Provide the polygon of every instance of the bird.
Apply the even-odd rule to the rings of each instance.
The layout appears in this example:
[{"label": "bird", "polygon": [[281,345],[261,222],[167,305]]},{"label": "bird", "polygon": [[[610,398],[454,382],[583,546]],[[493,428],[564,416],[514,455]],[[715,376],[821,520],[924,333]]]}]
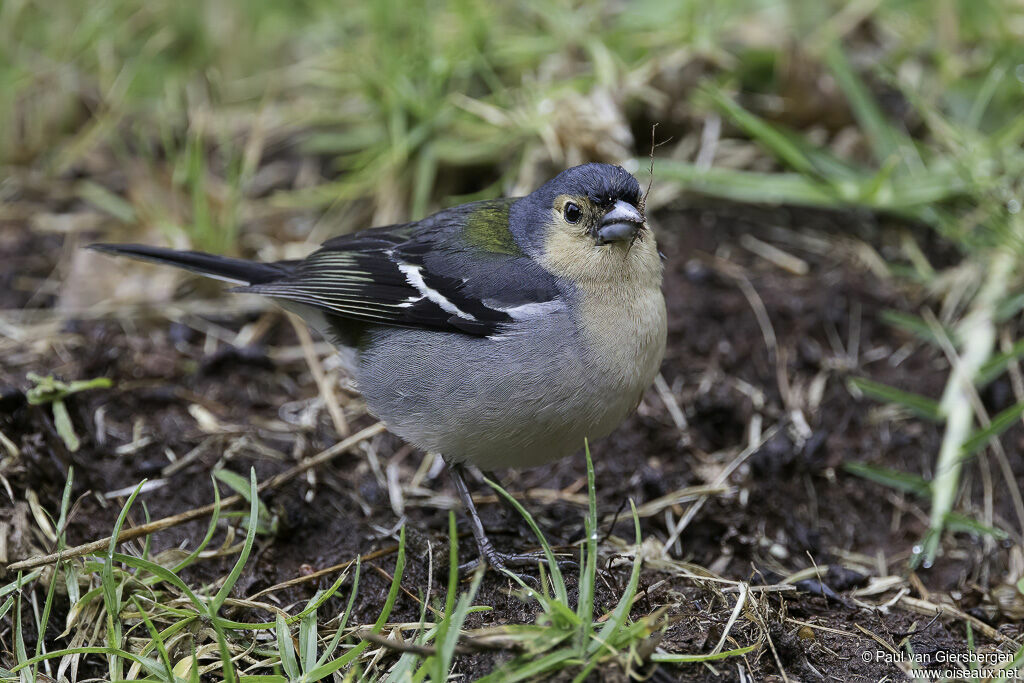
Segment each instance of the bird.
[{"label": "bird", "polygon": [[487,535],[466,483],[466,468],[472,465],[487,473],[497,469],[535,467],[567,456],[609,434],[634,411],[659,371],[666,347],[667,317],[662,288],[662,257],[645,215],[644,199],[637,179],[619,165],[590,163],[566,169],[526,196],[477,201],[449,208],[414,222],[372,228],[331,238],[303,259],[267,263],[137,244],[92,244],[92,250],[174,266],[237,285],[229,291],[260,294],[296,314],[338,348],[342,365],[363,396],[367,407],[393,433],[421,450],[441,454],[470,522],[480,559],[498,571],[537,562],[535,555],[500,552]]}]

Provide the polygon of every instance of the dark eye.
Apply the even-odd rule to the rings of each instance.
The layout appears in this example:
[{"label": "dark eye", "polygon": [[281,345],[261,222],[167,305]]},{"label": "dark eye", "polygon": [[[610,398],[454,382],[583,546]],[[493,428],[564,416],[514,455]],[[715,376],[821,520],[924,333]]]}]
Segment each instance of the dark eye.
[{"label": "dark eye", "polygon": [[563,213],[564,217],[567,222],[574,224],[578,222],[582,216],[582,212],[579,206],[573,202],[569,202],[564,206]]}]

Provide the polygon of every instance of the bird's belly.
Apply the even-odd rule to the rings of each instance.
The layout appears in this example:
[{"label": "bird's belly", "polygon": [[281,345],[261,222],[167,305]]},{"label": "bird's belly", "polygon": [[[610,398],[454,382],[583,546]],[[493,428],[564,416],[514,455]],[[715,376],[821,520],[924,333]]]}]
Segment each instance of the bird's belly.
[{"label": "bird's belly", "polygon": [[633,412],[657,370],[664,345],[643,351],[644,360],[630,372],[610,372],[603,354],[592,353],[578,343],[577,327],[567,318],[548,318],[542,326],[520,329],[495,340],[441,332],[427,334],[394,328],[376,329],[357,361],[356,380],[371,412],[385,422],[393,433],[422,448],[484,469],[535,467],[583,450],[584,439],[595,440],[607,435]]},{"label": "bird's belly", "polygon": [[[425,450],[442,453],[450,460],[471,464],[484,469],[525,468],[546,464],[581,450],[586,438],[592,442],[609,434],[636,407],[636,400],[602,400],[595,395],[575,396],[552,390],[548,385],[539,385],[527,378],[506,378],[502,381],[462,395],[453,404],[440,400],[438,396],[421,396],[413,400],[416,405],[413,418],[404,410],[395,410],[389,400],[379,401],[367,396],[368,407],[398,435]],[[559,377],[551,376],[550,381],[557,381]]]},{"label": "bird's belly", "polygon": [[438,332],[433,340],[422,334],[394,328],[379,330],[360,356],[357,379],[370,411],[384,421],[391,431],[424,450],[441,453],[451,460],[464,462],[486,469],[535,467],[582,450],[585,438],[592,441],[606,436],[633,411],[656,370],[643,369],[624,378],[621,373],[608,373],[598,364],[591,364],[576,342],[575,330],[567,321],[496,340]]}]

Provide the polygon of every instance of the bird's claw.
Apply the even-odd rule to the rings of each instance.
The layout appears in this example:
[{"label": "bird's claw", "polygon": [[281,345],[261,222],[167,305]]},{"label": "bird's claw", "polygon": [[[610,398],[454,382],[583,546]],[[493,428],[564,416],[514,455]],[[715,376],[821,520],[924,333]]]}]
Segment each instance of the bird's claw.
[{"label": "bird's claw", "polygon": [[[539,588],[539,583],[536,577],[515,572],[510,568],[527,568],[534,567],[541,562],[547,562],[547,556],[542,552],[523,553],[521,554],[500,552],[493,548],[489,548],[481,557],[459,566],[460,571],[467,572],[472,572],[480,566],[481,562],[485,562],[487,566],[501,573],[512,576],[535,588]],[[556,558],[555,562],[560,569],[578,568],[578,563],[570,558]]]}]

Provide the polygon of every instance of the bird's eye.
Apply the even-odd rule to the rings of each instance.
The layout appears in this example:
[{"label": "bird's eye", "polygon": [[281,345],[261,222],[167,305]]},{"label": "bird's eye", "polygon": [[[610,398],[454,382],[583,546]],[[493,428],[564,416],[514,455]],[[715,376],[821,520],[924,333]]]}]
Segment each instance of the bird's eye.
[{"label": "bird's eye", "polygon": [[563,215],[566,221],[572,224],[578,223],[582,215],[582,212],[579,206],[573,202],[567,202],[563,210]]}]

